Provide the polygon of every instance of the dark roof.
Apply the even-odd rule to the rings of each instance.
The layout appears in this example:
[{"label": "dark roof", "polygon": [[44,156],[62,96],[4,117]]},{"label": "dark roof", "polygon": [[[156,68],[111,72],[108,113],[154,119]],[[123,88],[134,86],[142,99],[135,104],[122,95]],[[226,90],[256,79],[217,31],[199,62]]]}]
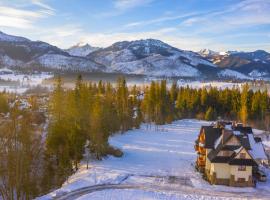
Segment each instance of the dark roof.
[{"label": "dark roof", "polygon": [[205,136],[205,148],[212,148],[210,149],[214,148],[215,141],[219,138],[222,133],[222,129],[220,128],[214,128],[213,126],[209,127],[211,126],[207,127],[202,127],[204,128]]},{"label": "dark roof", "polygon": [[[216,149],[213,149],[207,156],[209,160],[213,163],[227,163],[231,165],[241,165],[252,166],[256,165],[256,162],[252,159],[234,159],[237,154],[234,151],[242,147],[247,149],[245,150],[250,150],[250,144],[247,136],[245,135],[234,135],[232,131],[226,130],[225,129],[222,136],[223,138],[223,143],[221,142],[217,145]],[[226,145],[227,141],[234,136],[236,136],[239,141],[240,141],[241,145]],[[226,156],[228,157],[222,156],[218,156],[218,153],[221,151],[229,151],[233,152],[231,156]]]},{"label": "dark roof", "polygon": [[255,166],[258,164],[252,159],[234,159],[234,158],[236,155],[235,151],[231,156],[224,157],[226,156],[218,156],[216,155],[220,152],[218,151],[211,151],[208,155],[209,160],[213,163],[228,163],[230,165],[242,165],[251,166]]},{"label": "dark roof", "polygon": [[230,161],[231,157],[219,156],[218,157],[214,157],[211,161],[213,163],[228,163]]},{"label": "dark roof", "polygon": [[252,134],[253,132],[251,127],[235,126],[237,127],[233,127],[233,130],[238,131],[245,134]]},{"label": "dark roof", "polygon": [[254,137],[254,139],[256,143],[261,142],[262,142],[262,139],[259,137]]},{"label": "dark roof", "polygon": [[227,145],[223,146],[221,150],[224,150],[233,151],[240,148],[242,146],[238,145]]},{"label": "dark roof", "polygon": [[234,135],[233,132],[234,131],[224,129],[223,134],[223,144],[224,144]]},{"label": "dark roof", "polygon": [[250,141],[249,143],[249,138],[245,135],[236,135],[236,136],[239,140],[243,147],[248,150],[251,150]]},{"label": "dark roof", "polygon": [[238,165],[253,166],[257,166],[257,163],[252,159],[233,159],[229,161],[229,165]]}]

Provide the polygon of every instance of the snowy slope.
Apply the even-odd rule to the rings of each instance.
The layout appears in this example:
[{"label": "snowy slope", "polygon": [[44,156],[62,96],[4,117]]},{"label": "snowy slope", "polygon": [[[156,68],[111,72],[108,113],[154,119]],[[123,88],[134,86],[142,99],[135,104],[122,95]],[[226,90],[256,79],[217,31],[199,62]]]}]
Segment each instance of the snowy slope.
[{"label": "snowy slope", "polygon": [[[70,177],[61,188],[53,192],[38,199],[43,200],[48,200],[57,196],[60,197],[64,194],[73,194],[70,198],[64,197],[68,199],[118,200],[125,199],[135,200],[144,199],[193,199],[255,199],[270,199],[270,180],[265,183],[260,183],[257,188],[235,188],[224,186],[214,186],[203,180],[200,174],[194,170],[194,163],[196,159],[196,155],[193,146],[199,132],[201,125],[207,125],[209,122],[194,120],[180,120],[168,125],[159,126],[157,131],[155,126],[143,125],[140,129],[128,131],[127,133],[111,137],[109,143],[122,149],[125,155],[121,158],[109,157],[101,161],[91,161],[88,171],[83,161],[79,171]],[[92,188],[96,185],[99,189],[93,190],[91,194],[79,193],[74,196],[74,191],[80,191],[80,188]],[[129,186],[129,189],[113,190],[107,188],[116,186]]]},{"label": "snowy slope", "polygon": [[92,46],[88,44],[78,43],[78,44],[73,46],[68,49],[64,50],[68,53],[73,56],[77,56],[84,57],[93,52],[101,48],[96,47],[92,47]]},{"label": "snowy slope", "polygon": [[46,54],[39,57],[33,61],[27,64],[31,65],[36,64],[34,63],[39,64],[47,68],[57,69],[75,71],[82,71],[87,72],[100,71],[104,70],[104,67],[90,60],[84,58],[76,57],[72,57],[63,55],[55,54]]}]

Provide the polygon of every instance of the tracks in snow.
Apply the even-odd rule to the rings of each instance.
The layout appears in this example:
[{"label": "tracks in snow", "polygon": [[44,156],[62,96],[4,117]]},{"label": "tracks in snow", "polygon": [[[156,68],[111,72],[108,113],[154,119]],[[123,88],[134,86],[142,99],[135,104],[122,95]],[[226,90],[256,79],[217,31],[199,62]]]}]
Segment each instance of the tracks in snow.
[{"label": "tracks in snow", "polygon": [[[100,191],[109,190],[113,190],[134,189],[141,190],[151,192],[172,192],[176,194],[196,195],[200,195],[214,197],[225,197],[234,199],[235,198],[242,199],[242,198],[259,199],[270,199],[269,193],[267,196],[262,190],[262,193],[247,193],[245,194],[236,192],[232,192],[212,191],[196,188],[194,188],[190,180],[185,177],[177,177],[171,176],[167,177],[157,176],[153,176],[133,175],[131,174],[126,176],[117,184],[104,184],[85,187],[66,193],[60,194],[52,199],[57,200],[73,200],[85,195],[88,194]],[[131,177],[136,177],[144,178],[154,178],[156,182],[152,184],[132,184],[124,183],[127,179]],[[166,182],[171,184],[164,184],[158,180],[166,180]]]}]

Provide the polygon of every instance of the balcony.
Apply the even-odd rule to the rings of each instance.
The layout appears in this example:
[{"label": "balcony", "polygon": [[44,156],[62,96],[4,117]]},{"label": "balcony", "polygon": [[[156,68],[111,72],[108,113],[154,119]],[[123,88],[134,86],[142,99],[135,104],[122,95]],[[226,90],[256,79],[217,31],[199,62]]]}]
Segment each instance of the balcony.
[{"label": "balcony", "polygon": [[206,154],[206,149],[204,148],[199,146],[198,151],[199,154],[204,155]]},{"label": "balcony", "polygon": [[200,145],[196,144],[194,146],[195,151],[198,152],[199,150],[199,146]]},{"label": "balcony", "polygon": [[197,161],[197,166],[201,167],[205,167],[205,161],[203,160],[197,159],[196,163]]}]

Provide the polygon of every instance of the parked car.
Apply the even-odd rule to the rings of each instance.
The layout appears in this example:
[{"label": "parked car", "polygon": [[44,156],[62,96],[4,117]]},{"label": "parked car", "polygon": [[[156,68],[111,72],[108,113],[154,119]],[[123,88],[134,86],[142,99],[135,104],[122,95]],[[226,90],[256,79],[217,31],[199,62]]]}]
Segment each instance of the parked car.
[{"label": "parked car", "polygon": [[267,178],[266,174],[262,171],[260,170],[259,170],[255,172],[254,175],[258,181],[265,182],[266,182]]}]

